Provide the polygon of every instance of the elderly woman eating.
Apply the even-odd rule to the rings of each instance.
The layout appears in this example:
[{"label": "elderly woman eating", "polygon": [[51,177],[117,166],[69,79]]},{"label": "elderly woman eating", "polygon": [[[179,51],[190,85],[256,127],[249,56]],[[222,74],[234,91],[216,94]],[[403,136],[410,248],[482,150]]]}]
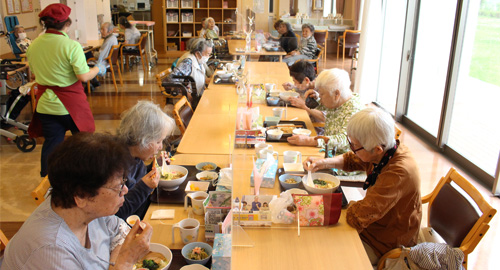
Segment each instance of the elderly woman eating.
[{"label": "elderly woman eating", "polygon": [[[346,152],[348,149],[348,143],[345,135],[347,124],[352,115],[359,111],[363,108],[358,95],[354,93],[350,90],[350,81],[348,73],[344,70],[333,68],[335,69],[325,70],[316,78],[315,85],[320,98],[321,105],[313,110],[314,114],[311,114],[317,122],[325,122],[324,133],[329,139],[328,145],[332,150],[335,146],[339,152]],[[325,147],[324,139],[314,140],[313,137],[302,135],[295,135],[288,138],[287,139],[290,144],[297,145]],[[290,98],[291,104],[296,107],[306,109],[310,111],[305,104],[304,99],[298,98]],[[317,94],[312,90],[305,92],[305,97]]]},{"label": "elderly woman eating", "polygon": [[202,38],[196,38],[189,41],[189,51],[187,52],[178,59],[176,66],[167,78],[168,81],[173,82],[181,82],[184,80],[176,78],[176,76],[189,76],[194,82],[196,89],[188,89],[188,93],[186,94],[191,103],[193,109],[195,109],[204,90],[206,84],[210,83],[210,79],[206,75],[205,65],[212,54],[212,46],[211,42]]},{"label": "elderly woman eating", "polygon": [[1,269],[132,269],[134,263],[148,253],[152,228],[148,223],[138,222],[130,229],[124,221],[114,215],[123,203],[128,190],[123,180],[128,168],[133,161],[127,148],[112,135],[92,133],[79,133],[63,141],[49,157],[48,176],[52,189],[49,197],[32,213],[6,247]]},{"label": "elderly woman eating", "polygon": [[[380,256],[392,249],[402,246],[411,246],[416,245],[421,219],[420,175],[418,167],[408,148],[395,139],[395,127],[393,118],[386,112],[378,108],[368,108],[359,112],[352,117],[347,127],[347,137],[352,151],[336,157],[324,159],[314,159],[308,158],[304,163],[304,167],[313,171],[330,168],[336,168],[348,171],[365,170],[368,176],[362,189],[367,189],[365,199],[349,203],[346,216],[347,223],[357,229],[372,264],[376,264]],[[308,161],[312,161],[310,167],[306,165]]]},{"label": "elderly woman eating", "polygon": [[159,173],[146,167],[144,161],[151,160],[163,147],[163,140],[172,133],[175,127],[175,121],[162,111],[159,106],[149,101],[139,101],[136,105],[123,113],[118,133],[119,138],[128,148],[132,156],[135,160],[133,165],[128,170],[126,185],[130,191],[125,195],[125,201],[116,215],[124,219],[133,214],[135,214],[142,218],[146,212],[150,202],[149,197],[153,189],[157,187],[160,177]]}]

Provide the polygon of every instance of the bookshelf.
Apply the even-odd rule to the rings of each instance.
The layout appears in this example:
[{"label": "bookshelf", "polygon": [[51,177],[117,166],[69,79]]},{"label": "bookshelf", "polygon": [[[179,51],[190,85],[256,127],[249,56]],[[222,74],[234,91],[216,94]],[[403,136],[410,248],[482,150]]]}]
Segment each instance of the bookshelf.
[{"label": "bookshelf", "polygon": [[176,54],[185,49],[185,45],[190,38],[197,37],[197,31],[201,30],[201,19],[205,17],[213,17],[220,31],[220,36],[228,35],[230,31],[237,31],[237,18],[235,13],[239,0],[165,0],[165,3],[163,15],[165,44],[165,50],[168,54]]}]

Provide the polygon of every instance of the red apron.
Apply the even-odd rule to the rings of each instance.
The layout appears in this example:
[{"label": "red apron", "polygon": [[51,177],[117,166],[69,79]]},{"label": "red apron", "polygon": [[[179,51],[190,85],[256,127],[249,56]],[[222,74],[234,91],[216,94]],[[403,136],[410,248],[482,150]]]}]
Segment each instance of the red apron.
[{"label": "red apron", "polygon": [[[51,89],[61,101],[69,113],[80,132],[95,132],[95,125],[93,116],[88,103],[82,83],[78,80],[72,85],[64,87],[38,85],[38,88],[36,101],[37,105],[41,96],[42,96],[46,89]],[[38,113],[35,111],[31,122],[28,129],[30,137],[34,138],[43,136],[42,127],[40,120],[38,117]],[[46,33],[49,33],[63,35],[63,34],[57,31],[47,30]]]}]

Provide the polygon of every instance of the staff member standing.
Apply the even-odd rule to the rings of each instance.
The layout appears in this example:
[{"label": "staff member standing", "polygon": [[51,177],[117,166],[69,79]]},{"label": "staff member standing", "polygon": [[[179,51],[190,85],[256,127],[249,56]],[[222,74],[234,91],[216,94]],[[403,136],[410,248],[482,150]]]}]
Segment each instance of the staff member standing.
[{"label": "staff member standing", "polygon": [[50,4],[39,14],[40,22],[46,30],[45,34],[35,39],[27,51],[30,67],[35,75],[38,84],[37,107],[28,131],[30,136],[35,138],[41,136],[45,137],[41,157],[41,170],[40,175],[43,177],[47,175],[47,158],[57,145],[63,141],[66,131],[70,129],[73,134],[80,131],[85,132],[95,132],[94,120],[81,81],[85,82],[95,77],[99,71],[99,67],[88,68],[81,45],[77,42],[70,39],[66,33],[72,22],[69,17],[71,10],[68,6],[61,4]]}]

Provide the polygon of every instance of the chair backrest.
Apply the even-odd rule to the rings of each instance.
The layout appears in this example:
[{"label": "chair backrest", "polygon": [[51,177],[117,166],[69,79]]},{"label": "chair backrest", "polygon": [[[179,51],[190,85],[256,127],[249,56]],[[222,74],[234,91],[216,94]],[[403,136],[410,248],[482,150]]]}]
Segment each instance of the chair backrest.
[{"label": "chair backrest", "polygon": [[177,124],[181,132],[181,134],[184,134],[187,127],[193,115],[193,110],[191,106],[186,97],[187,96],[183,96],[174,106],[173,114]]},{"label": "chair backrest", "polygon": [[111,47],[110,51],[107,58],[105,59],[109,62],[107,63],[113,64],[117,63],[119,57],[120,49],[121,44],[119,44]]},{"label": "chair backrest", "polygon": [[[447,175],[442,178],[434,190],[431,194],[423,198],[423,202],[429,202],[428,221],[428,225],[434,229],[448,244],[454,247],[458,247],[466,254],[471,253],[489,228],[488,224],[496,212],[481,195],[478,190],[463,177],[452,167]],[[460,187],[467,196],[466,198],[460,190],[456,189],[451,183]],[[476,206],[481,212],[480,214],[476,210]]]},{"label": "chair backrest", "polygon": [[328,39],[328,30],[315,30],[314,33],[314,37],[317,43],[318,44],[324,47],[325,44],[327,39]]},{"label": "chair backrest", "polygon": [[31,195],[34,199],[37,205],[40,205],[45,199],[45,195],[50,187],[50,183],[48,177],[49,176],[47,176],[43,178],[43,179],[40,183],[31,193]]},{"label": "chair backrest", "polygon": [[3,251],[8,243],[9,241],[1,229],[0,230],[0,256],[3,252]]},{"label": "chair backrest", "polygon": [[360,39],[361,31],[359,30],[346,30],[344,33],[344,43],[346,47],[353,46],[357,45],[359,43]]},{"label": "chair backrest", "polygon": [[397,141],[400,137],[402,133],[402,130],[396,126],[395,127],[395,138]]},{"label": "chair backrest", "polygon": [[13,32],[15,28],[15,26],[19,25],[19,21],[17,17],[18,16],[6,16],[4,19],[5,25],[7,30],[9,41],[12,47],[13,52],[15,55],[19,54],[23,53],[22,52],[15,42],[16,38]]}]

